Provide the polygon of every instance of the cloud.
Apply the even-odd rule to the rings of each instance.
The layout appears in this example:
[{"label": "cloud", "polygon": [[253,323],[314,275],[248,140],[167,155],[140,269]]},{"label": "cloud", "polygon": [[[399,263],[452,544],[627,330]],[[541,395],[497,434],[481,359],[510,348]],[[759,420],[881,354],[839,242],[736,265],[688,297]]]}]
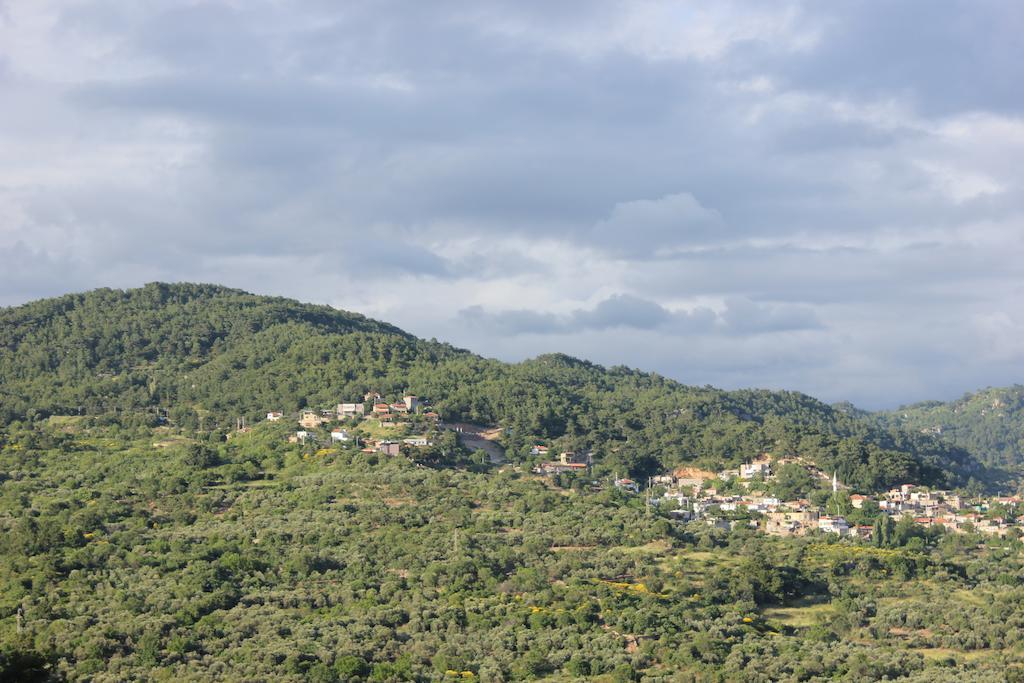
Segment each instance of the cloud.
[{"label": "cloud", "polygon": [[1019,302],[1024,296],[1024,107],[1018,37],[1024,27],[1024,9],[998,0],[849,4],[728,0],[701,8],[672,0],[466,3],[282,3],[7,0],[0,12],[0,296],[6,304],[93,286],[133,286],[156,279],[197,279],[352,308],[510,361],[544,351],[564,351],[612,364],[631,363],[695,383],[788,387],[876,406],[958,394],[978,386],[1020,381]]},{"label": "cloud", "polygon": [[524,310],[506,310],[495,312],[488,312],[478,305],[459,310],[459,319],[475,326],[491,329],[506,335],[531,334],[569,334],[591,330],[606,330],[620,328],[651,330],[667,325],[676,316],[655,302],[626,294],[617,294],[601,301],[589,309],[581,308],[562,315]]},{"label": "cloud", "polygon": [[821,329],[822,325],[812,310],[806,307],[786,305],[776,306],[737,299],[727,301],[722,311],[717,312],[707,307],[698,307],[688,310],[670,310],[655,302],[628,294],[617,294],[599,302],[592,308],[576,309],[567,314],[543,313],[519,309],[488,312],[481,306],[477,305],[460,310],[458,316],[461,321],[505,335],[534,334],[572,334],[587,331],[626,329],[651,331],[658,330],[675,335],[712,334],[749,335],[788,331]]},{"label": "cloud", "polygon": [[31,248],[23,242],[19,241],[9,247],[0,247],[0,261],[4,266],[0,271],[0,305],[12,305],[47,296],[57,296],[82,287],[89,280],[88,276],[78,264],[63,258],[51,257],[43,251]]},{"label": "cloud", "polygon": [[725,227],[719,213],[704,207],[689,193],[679,193],[664,196],[656,200],[635,200],[616,204],[608,218],[597,223],[587,238],[587,242],[617,255],[634,258],[662,254],[682,246],[704,243],[724,236]]},{"label": "cloud", "polygon": [[620,294],[601,301],[592,310],[578,310],[573,313],[571,325],[579,329],[606,329],[618,327],[630,327],[640,329],[652,329],[663,325],[671,318],[671,314],[664,308],[655,302],[625,294]]},{"label": "cloud", "polygon": [[779,54],[778,69],[789,81],[804,88],[872,97],[896,92],[911,98],[914,105],[930,113],[943,114],[973,110],[1018,111],[1024,102],[1020,89],[1011,85],[1024,77],[1024,67],[1010,48],[1012,37],[1024,29],[1024,7],[991,0],[957,0],[938,9],[928,0],[915,0],[894,5],[881,2],[867,2],[856,6],[836,4],[816,9],[823,34],[810,55]]},{"label": "cloud", "polygon": [[526,310],[511,310],[494,313],[485,312],[482,306],[476,305],[462,309],[458,313],[459,319],[471,325],[480,327],[485,326],[494,333],[502,335],[537,334],[547,334],[565,331],[567,327],[567,322],[550,313],[545,314]]},{"label": "cloud", "polygon": [[772,306],[760,304],[744,299],[731,299],[726,302],[726,307],[722,315],[722,321],[729,330],[737,334],[744,334],[819,329],[824,327],[811,307],[790,305]]}]

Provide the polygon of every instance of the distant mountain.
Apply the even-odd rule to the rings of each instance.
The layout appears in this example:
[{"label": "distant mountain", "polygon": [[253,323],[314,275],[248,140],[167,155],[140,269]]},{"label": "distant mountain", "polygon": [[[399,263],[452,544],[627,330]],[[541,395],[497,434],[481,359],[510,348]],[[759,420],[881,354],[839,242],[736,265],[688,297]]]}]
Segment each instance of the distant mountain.
[{"label": "distant mountain", "polygon": [[527,457],[530,446],[539,441],[557,448],[593,451],[599,469],[640,475],[687,462],[709,467],[734,466],[762,452],[801,456],[859,490],[877,490],[906,481],[956,487],[990,475],[966,450],[916,430],[906,431],[849,407],[832,407],[800,393],[688,387],[654,374],[618,367],[607,368],[557,353],[514,364],[501,363],[442,343],[418,339],[393,326],[352,313],[210,285],[154,283],[129,291],[103,289],[0,309],[0,421],[43,418],[57,414],[95,415],[130,426],[153,424],[159,415],[186,429],[226,429],[240,416],[257,421],[269,410],[296,411],[304,407],[329,408],[341,401],[359,400],[371,389],[395,400],[406,391],[426,398],[446,418],[503,426],[505,445],[513,458]]},{"label": "distant mountain", "polygon": [[970,451],[976,458],[989,465],[1014,467],[1024,464],[1024,385],[1014,385],[1006,388],[989,388],[968,394],[957,400],[946,403],[935,401],[922,402],[879,414],[885,425],[911,430],[934,436]]}]

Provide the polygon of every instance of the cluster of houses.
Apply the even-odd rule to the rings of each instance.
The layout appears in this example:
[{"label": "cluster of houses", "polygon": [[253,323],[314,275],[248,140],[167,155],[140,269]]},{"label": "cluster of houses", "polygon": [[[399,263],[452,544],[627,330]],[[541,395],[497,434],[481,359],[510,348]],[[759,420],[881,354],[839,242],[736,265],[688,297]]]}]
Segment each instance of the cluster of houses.
[{"label": "cluster of houses", "polygon": [[[306,409],[299,412],[297,420],[300,427],[288,440],[293,443],[304,443],[319,440],[318,430],[335,422],[347,420],[376,420],[382,427],[399,425],[407,421],[410,415],[418,415],[429,422],[440,424],[440,416],[435,412],[428,410],[425,402],[413,395],[405,395],[400,402],[387,403],[378,392],[368,392],[362,402],[338,403],[335,409]],[[421,436],[399,440],[378,439],[364,439],[361,444],[363,452],[399,455],[403,446],[425,447],[433,444],[427,437]],[[330,431],[331,442],[340,443],[357,442],[356,438],[345,427],[338,425]],[[273,422],[282,421],[285,417],[282,412],[273,411],[267,413],[266,420]]]},{"label": "cluster of houses", "polygon": [[[315,429],[332,422],[348,419],[374,419],[384,423],[393,423],[401,421],[411,414],[420,414],[429,420],[438,421],[440,416],[432,411],[423,410],[426,406],[417,396],[409,395],[403,397],[402,401],[391,403],[384,402],[380,394],[375,392],[369,392],[364,398],[364,402],[340,403],[335,408],[316,410],[307,409],[300,412],[298,420],[301,427],[308,429]],[[281,421],[285,416],[280,412],[268,412],[266,420],[271,421]]]},{"label": "cluster of houses", "polygon": [[[871,538],[873,526],[851,524],[844,516],[827,514],[826,510],[806,499],[784,500],[757,491],[761,482],[774,480],[773,467],[794,461],[805,466],[812,475],[825,480],[830,479],[825,473],[797,459],[774,460],[768,455],[763,455],[736,468],[717,472],[684,466],[669,474],[651,478],[647,486],[663,488],[663,493],[657,497],[648,497],[650,504],[669,509],[670,515],[684,521],[703,520],[712,525],[728,529],[740,525],[749,525],[771,535],[799,536],[818,531],[847,537]],[[990,535],[1005,536],[1015,528],[1024,533],[1024,527],[1013,520],[989,513],[993,505],[1014,512],[1022,500],[1016,496],[969,500],[951,491],[933,490],[908,483],[874,498],[859,494],[849,495],[850,505],[855,509],[888,514],[895,522],[908,516],[917,524],[924,526],[940,525],[950,532],[974,531]],[[591,455],[563,451],[557,459],[543,462],[532,470],[536,473],[547,476],[571,472],[588,472],[592,461]],[[747,492],[742,494],[719,492],[712,484],[716,481],[728,481],[738,477]],[[636,481],[615,477],[615,488],[638,494],[641,487]],[[536,446],[531,451],[532,456],[546,456],[549,450],[544,446]],[[834,473],[831,479],[833,492],[844,489]]]},{"label": "cluster of houses", "polygon": [[[754,492],[743,494],[721,494],[713,488],[704,488],[707,481],[721,478],[721,474],[683,468],[672,475],[654,478],[652,482],[668,487],[656,504],[667,503],[676,507],[669,513],[685,520],[704,519],[710,524],[724,528],[732,528],[739,524],[750,525],[771,535],[800,536],[817,531],[842,536],[871,538],[873,525],[853,525],[844,516],[827,514],[825,510],[805,499],[783,501],[775,497]],[[917,524],[924,526],[940,525],[950,532],[974,531],[991,535],[1006,536],[1013,529],[1024,530],[1020,525],[1003,517],[988,514],[992,505],[1000,504],[1012,512],[1022,501],[1016,496],[967,501],[953,491],[935,490],[908,484],[889,491],[876,498],[855,494],[849,495],[851,508],[860,509],[868,508],[888,515],[896,521],[908,516]],[[735,512],[757,513],[738,520],[733,515],[722,515]],[[762,472],[745,477],[742,468],[739,476],[746,478],[767,474]],[[833,475],[833,492],[841,487]]]},{"label": "cluster of houses", "polygon": [[[911,515],[916,523],[924,525],[940,525],[951,531],[962,531],[969,529],[991,535],[1005,536],[1013,529],[1022,527],[1004,516],[992,513],[994,507],[1014,514],[1021,501],[1020,496],[1003,496],[966,501],[962,496],[949,491],[939,490],[932,491],[911,485],[904,485],[887,492],[878,502],[879,509],[894,517]],[[861,496],[850,496],[854,507],[861,507],[865,499]]]}]

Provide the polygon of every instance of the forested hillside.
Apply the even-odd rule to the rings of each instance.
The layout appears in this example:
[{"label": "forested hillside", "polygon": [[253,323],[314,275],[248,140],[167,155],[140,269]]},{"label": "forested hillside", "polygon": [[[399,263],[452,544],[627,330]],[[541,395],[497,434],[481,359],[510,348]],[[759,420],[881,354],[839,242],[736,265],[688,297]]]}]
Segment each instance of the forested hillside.
[{"label": "forested hillside", "polygon": [[[877,491],[906,482],[977,488],[986,471],[962,449],[918,430],[901,430],[849,406],[831,407],[800,393],[689,387],[656,375],[551,354],[513,365],[487,359],[357,315],[208,285],[152,285],[129,291],[101,290],[0,310],[0,681],[249,680],[398,683],[436,681],[590,680],[595,682],[891,680],[905,683],[1024,680],[1024,543],[1017,523],[987,535],[990,521],[1017,522],[1017,505],[970,498],[955,531],[934,520],[883,515],[875,498],[855,506],[849,489],[832,491],[828,472],[856,491]],[[715,481],[713,486],[761,485],[784,501],[805,497],[825,511],[818,521],[847,516],[871,535],[839,535],[820,525],[803,536],[768,535],[769,514],[712,503],[712,515],[696,518],[655,499],[659,484],[639,495],[609,475],[655,473],[685,462],[708,468],[731,467],[765,451],[793,458],[773,480]],[[446,419],[492,426],[516,466],[530,460],[531,446],[594,451],[586,476],[546,477],[489,460],[421,410],[400,427],[354,416],[319,428],[320,441],[296,436],[296,411],[360,400],[371,390],[392,401],[411,391]],[[397,455],[363,447],[374,429],[405,436],[414,425],[426,442]],[[355,438],[333,440],[338,422]],[[290,413],[279,421],[262,419],[272,410]]]},{"label": "forested hillside", "polygon": [[905,406],[893,411],[880,414],[885,424],[932,435],[970,451],[975,457],[990,465],[999,466],[1019,466],[1024,463],[1024,386],[1015,385],[1004,388],[988,388],[947,403],[932,401]]},{"label": "forested hillside", "polygon": [[685,462],[708,466],[735,465],[762,452],[803,456],[857,489],[870,491],[909,481],[952,487],[987,475],[965,450],[916,431],[893,429],[794,392],[734,391],[688,387],[659,376],[619,367],[606,368],[562,355],[544,356],[518,364],[500,363],[439,342],[419,340],[392,326],[351,313],[209,285],[154,283],[132,291],[102,289],[0,310],[0,421],[37,420],[53,415],[105,416],[122,424],[155,426],[165,414],[174,426],[198,430],[226,429],[242,416],[253,422],[270,410],[295,411],[303,407],[327,408],[374,390],[391,397],[407,391],[428,398],[443,417],[503,426],[509,454],[521,457],[535,441],[566,448],[593,450],[600,468],[642,475]]}]

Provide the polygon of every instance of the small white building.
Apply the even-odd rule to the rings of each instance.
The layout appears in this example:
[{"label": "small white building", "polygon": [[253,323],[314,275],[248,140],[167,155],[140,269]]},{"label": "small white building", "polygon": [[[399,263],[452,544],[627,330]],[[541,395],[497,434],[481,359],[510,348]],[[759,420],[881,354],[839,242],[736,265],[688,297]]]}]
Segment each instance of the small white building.
[{"label": "small white building", "polygon": [[272,411],[274,412],[268,412],[266,417],[267,421],[275,422],[281,420],[284,415],[280,412]]},{"label": "small white building", "polygon": [[690,502],[690,497],[680,492],[666,492],[662,498],[668,502],[674,501],[677,507],[682,508],[687,507]]},{"label": "small white building", "polygon": [[293,436],[289,437],[289,442],[294,443],[300,443],[304,444],[308,440],[315,440],[314,435],[307,431],[301,430],[296,432]]},{"label": "small white building", "polygon": [[759,460],[751,463],[745,463],[740,466],[739,471],[740,478],[745,479],[751,479],[760,476],[768,477],[771,473],[771,468],[770,461],[764,460]]},{"label": "small white building", "polygon": [[750,511],[764,513],[774,511],[780,506],[781,502],[778,498],[772,497],[754,497],[749,499],[747,506]]},{"label": "small white building", "polygon": [[840,536],[847,536],[850,532],[850,526],[845,518],[838,516],[820,516],[818,522],[818,528],[823,532],[836,534]]},{"label": "small white building", "polygon": [[331,438],[332,442],[347,442],[351,440],[350,434],[344,429],[334,429],[331,433]]}]

